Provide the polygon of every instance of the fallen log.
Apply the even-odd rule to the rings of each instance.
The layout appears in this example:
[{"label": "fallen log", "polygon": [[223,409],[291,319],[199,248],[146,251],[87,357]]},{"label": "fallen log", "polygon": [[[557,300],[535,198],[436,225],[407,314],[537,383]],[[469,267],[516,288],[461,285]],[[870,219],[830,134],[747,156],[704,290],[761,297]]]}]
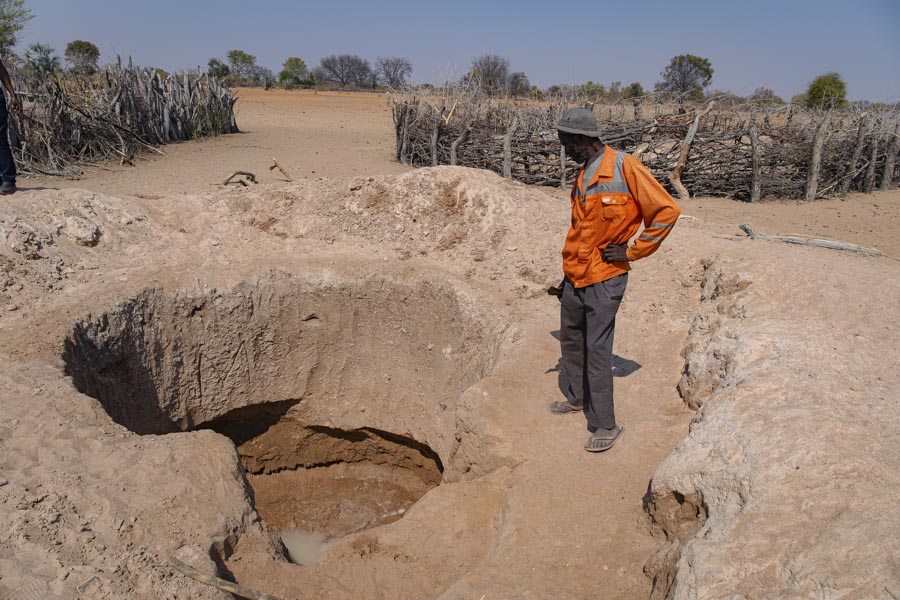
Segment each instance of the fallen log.
[{"label": "fallen log", "polygon": [[748,224],[742,224],[738,227],[747,234],[751,239],[813,246],[837,250],[849,251],[874,256],[884,256],[884,253],[874,248],[868,247],[826,239],[792,235],[768,235],[757,232]]},{"label": "fallen log", "polygon": [[174,557],[170,557],[165,563],[182,574],[196,581],[248,600],[281,600],[274,596],[258,592],[249,588],[212,576],[201,573],[186,563]]}]

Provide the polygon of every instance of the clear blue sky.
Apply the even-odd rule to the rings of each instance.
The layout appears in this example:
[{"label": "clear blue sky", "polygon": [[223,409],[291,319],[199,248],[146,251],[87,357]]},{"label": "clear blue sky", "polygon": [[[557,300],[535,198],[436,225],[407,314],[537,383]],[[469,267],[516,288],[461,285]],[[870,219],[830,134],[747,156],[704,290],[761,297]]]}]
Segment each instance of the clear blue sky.
[{"label": "clear blue sky", "polygon": [[212,56],[224,59],[228,49],[239,48],[257,56],[258,63],[277,72],[286,56],[300,56],[313,68],[323,55],[344,53],[357,54],[372,61],[379,56],[405,56],[414,63],[414,81],[429,82],[465,73],[472,57],[488,52],[508,57],[513,71],[524,71],[534,84],[544,87],[557,83],[638,81],[650,88],[672,56],[688,52],[709,58],[716,70],[711,87],[747,95],[759,86],[769,87],[785,98],[804,90],[808,82],[821,72],[839,71],[847,82],[849,98],[882,101],[900,101],[900,0],[758,0],[750,2],[700,0],[616,2],[573,2],[560,5],[554,2],[469,0],[441,2],[334,0],[308,2],[281,0],[26,0],[35,17],[20,37],[19,50],[34,42],[50,43],[61,55],[66,43],[75,39],[91,40],[102,50],[101,62],[131,55],[138,64],[174,70],[205,65]]}]

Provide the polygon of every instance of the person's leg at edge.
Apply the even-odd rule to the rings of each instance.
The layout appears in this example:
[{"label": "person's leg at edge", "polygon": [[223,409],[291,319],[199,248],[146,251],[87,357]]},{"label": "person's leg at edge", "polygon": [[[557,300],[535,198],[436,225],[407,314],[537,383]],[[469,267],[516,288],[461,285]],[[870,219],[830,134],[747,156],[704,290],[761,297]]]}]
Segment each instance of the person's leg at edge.
[{"label": "person's leg at edge", "polygon": [[612,366],[612,356],[616,315],[627,284],[627,273],[606,281],[595,284],[585,290],[586,315],[587,373],[588,388],[585,393],[584,411],[588,422],[588,428],[595,437],[607,439],[615,438],[619,433],[615,417],[614,404]]},{"label": "person's leg at edge", "polygon": [[14,161],[9,144],[8,137],[8,112],[6,99],[0,91],[0,179],[5,183],[15,185],[17,175]]}]

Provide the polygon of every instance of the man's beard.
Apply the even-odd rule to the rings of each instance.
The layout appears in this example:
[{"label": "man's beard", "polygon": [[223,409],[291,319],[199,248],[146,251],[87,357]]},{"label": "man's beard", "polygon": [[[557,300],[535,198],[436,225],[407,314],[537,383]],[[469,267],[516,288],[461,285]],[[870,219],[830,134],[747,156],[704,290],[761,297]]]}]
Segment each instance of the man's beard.
[{"label": "man's beard", "polygon": [[584,163],[590,158],[591,154],[587,151],[583,149],[576,149],[569,152],[570,157],[577,163]]}]

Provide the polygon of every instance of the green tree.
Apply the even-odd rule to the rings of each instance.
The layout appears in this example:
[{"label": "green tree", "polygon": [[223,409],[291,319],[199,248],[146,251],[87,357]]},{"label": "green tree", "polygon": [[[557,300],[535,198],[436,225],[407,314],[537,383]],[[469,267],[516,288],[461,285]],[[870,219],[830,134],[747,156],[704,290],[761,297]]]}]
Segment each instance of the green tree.
[{"label": "green tree", "polygon": [[752,102],[759,105],[779,105],[784,104],[784,101],[776,95],[774,91],[766,87],[759,87],[747,98]]},{"label": "green tree", "polygon": [[618,100],[622,95],[622,81],[613,81],[610,85],[609,89],[607,93],[608,97],[612,100]]},{"label": "green tree", "polygon": [[12,53],[12,49],[15,45],[17,41],[17,35],[34,16],[29,9],[24,7],[25,0],[0,0],[0,60],[7,61]]},{"label": "green tree", "polygon": [[76,72],[88,75],[92,74],[97,70],[100,51],[98,47],[91,42],[80,40],[76,40],[67,44],[64,53],[65,58],[73,67]]},{"label": "green tree", "polygon": [[846,103],[846,85],[838,72],[829,72],[815,78],[809,85],[807,89],[805,103],[809,108],[829,108],[841,106]]},{"label": "green tree", "polygon": [[217,58],[211,58],[208,62],[208,69],[207,74],[211,77],[222,78],[227,77],[230,73],[230,67]]},{"label": "green tree", "polygon": [[309,72],[307,65],[300,57],[289,57],[284,61],[282,70],[279,75],[279,80],[282,85],[289,88],[302,84],[308,80]]},{"label": "green tree", "polygon": [[640,82],[634,82],[624,88],[622,92],[622,98],[627,99],[640,97],[645,95],[644,88]]},{"label": "green tree", "polygon": [[29,46],[26,51],[24,57],[26,68],[34,74],[42,75],[57,72],[60,68],[60,58],[54,54],[55,50],[49,44],[35,43]]},{"label": "green tree", "polygon": [[682,97],[702,98],[704,90],[711,82],[714,71],[710,61],[705,58],[689,54],[685,54],[673,57],[670,63],[661,74],[663,79],[656,86],[657,90],[676,94]]},{"label": "green tree", "polygon": [[228,50],[227,59],[229,63],[231,75],[240,79],[248,79],[252,78],[256,65],[256,57],[238,49]]},{"label": "green tree", "polygon": [[578,87],[578,93],[586,98],[595,101],[606,94],[606,89],[604,85],[599,83],[594,83],[593,81],[589,81]]}]

